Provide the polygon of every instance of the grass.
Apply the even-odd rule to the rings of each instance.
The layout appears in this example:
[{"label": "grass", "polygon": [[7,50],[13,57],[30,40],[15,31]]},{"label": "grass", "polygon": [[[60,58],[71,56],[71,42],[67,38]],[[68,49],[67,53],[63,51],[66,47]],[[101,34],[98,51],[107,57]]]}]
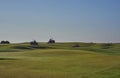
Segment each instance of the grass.
[{"label": "grass", "polygon": [[[4,45],[0,45],[0,78],[119,78],[120,76],[120,44],[114,44],[110,45],[87,43],[79,43],[80,47],[73,48],[72,45],[74,45],[74,43],[60,43],[52,44],[40,43],[40,47],[43,47],[41,48],[35,48],[30,46],[30,45],[26,43],[24,44],[16,44]],[[107,49],[106,47],[107,45]]]}]

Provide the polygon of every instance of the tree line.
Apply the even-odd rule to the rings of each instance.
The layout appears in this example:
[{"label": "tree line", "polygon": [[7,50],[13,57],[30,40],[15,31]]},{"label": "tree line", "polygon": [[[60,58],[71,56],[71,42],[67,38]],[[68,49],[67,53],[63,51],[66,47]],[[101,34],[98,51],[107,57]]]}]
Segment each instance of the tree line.
[{"label": "tree line", "polygon": [[[7,41],[3,40],[0,42],[0,44],[10,44],[10,41],[5,40]],[[35,40],[34,40],[29,43],[32,45],[38,45],[38,42]],[[49,44],[55,43],[55,39],[54,41],[52,38],[48,40],[50,41],[46,42]]]}]

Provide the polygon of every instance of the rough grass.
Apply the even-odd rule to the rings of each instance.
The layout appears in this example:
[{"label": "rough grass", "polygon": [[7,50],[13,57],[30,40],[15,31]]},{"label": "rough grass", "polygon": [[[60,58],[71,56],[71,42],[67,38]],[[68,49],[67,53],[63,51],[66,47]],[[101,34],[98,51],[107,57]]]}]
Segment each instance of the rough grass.
[{"label": "rough grass", "polygon": [[[41,47],[47,47],[45,48],[28,48],[26,49],[22,48],[18,48],[18,46],[26,47],[30,47],[29,44],[18,44],[4,45],[0,45],[0,50],[4,49],[9,50],[7,51],[1,51],[0,54],[0,78],[119,78],[120,76],[120,54],[119,56],[120,48],[120,44],[112,44],[111,47],[107,48],[108,49],[103,49],[103,44],[93,44],[89,43],[87,46],[87,43],[78,43],[82,46],[78,48],[76,48],[70,47],[75,43],[64,43],[50,44],[41,43]],[[16,50],[16,52],[9,51],[10,50]],[[17,49],[16,47],[17,45]]]}]

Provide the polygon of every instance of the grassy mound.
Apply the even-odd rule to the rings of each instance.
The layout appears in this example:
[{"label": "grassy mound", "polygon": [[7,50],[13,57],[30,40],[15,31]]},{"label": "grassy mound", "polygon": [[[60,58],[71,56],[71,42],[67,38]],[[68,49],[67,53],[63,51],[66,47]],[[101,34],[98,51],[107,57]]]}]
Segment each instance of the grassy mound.
[{"label": "grassy mound", "polygon": [[[119,66],[120,64],[119,59],[120,61],[120,56],[118,55],[111,55],[98,53],[91,51],[77,50],[59,49],[46,49],[40,50],[42,49],[35,49],[37,50],[33,50],[29,51],[29,50],[22,52],[4,52],[0,53],[1,60],[0,61],[0,78],[38,78],[62,78],[94,78],[119,78],[120,74],[120,66]],[[15,59],[19,59],[20,60],[13,60]],[[13,57],[14,59],[12,59]]]},{"label": "grassy mound", "polygon": [[104,53],[115,54],[120,54],[120,44],[118,43],[112,43],[114,44],[110,43],[77,43],[77,44],[81,46],[79,47],[75,48],[77,47],[71,47],[76,44],[76,43],[60,43],[52,44],[42,43],[38,43],[41,45],[37,47],[35,46],[29,46],[31,45],[27,43],[23,43],[21,44],[14,44],[4,45],[0,45],[0,52],[14,52],[28,50],[44,49],[66,49],[70,50],[68,49],[75,50],[82,50],[91,51]]},{"label": "grassy mound", "polygon": [[14,44],[4,45],[0,45],[0,78],[119,78],[120,76],[120,44],[115,43],[117,44],[96,43],[76,43],[78,44],[81,46],[79,47],[72,47],[75,43],[61,43],[51,44],[43,43],[39,43],[40,45],[39,47],[35,47],[31,46],[27,43],[23,43],[21,44]]}]

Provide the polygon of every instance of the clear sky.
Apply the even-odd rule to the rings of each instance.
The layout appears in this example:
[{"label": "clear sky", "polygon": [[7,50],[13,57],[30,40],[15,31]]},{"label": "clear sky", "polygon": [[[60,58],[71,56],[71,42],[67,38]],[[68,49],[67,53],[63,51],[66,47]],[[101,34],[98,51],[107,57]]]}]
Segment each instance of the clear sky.
[{"label": "clear sky", "polygon": [[61,41],[63,42],[67,41],[80,42],[120,42],[120,0],[0,0],[0,40],[8,40],[12,42],[23,42],[30,41],[34,39],[38,41],[48,41],[49,38],[53,38],[57,41]]}]

